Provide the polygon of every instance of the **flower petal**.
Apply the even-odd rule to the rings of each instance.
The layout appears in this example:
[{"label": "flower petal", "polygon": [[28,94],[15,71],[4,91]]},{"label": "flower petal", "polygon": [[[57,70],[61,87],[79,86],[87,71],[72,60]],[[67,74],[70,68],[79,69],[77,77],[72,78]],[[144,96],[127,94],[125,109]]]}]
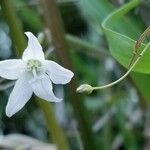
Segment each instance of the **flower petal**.
[{"label": "flower petal", "polygon": [[58,84],[65,84],[69,82],[70,82],[70,81],[74,75],[75,74],[71,71],[65,68],[64,68],[55,62],[53,61],[46,60],[45,59],[44,64],[46,68],[46,70],[49,76],[53,83]]},{"label": "flower petal", "polygon": [[62,99],[57,98],[54,94],[52,90],[52,84],[50,80],[48,75],[45,74],[45,75],[40,76],[39,78],[35,79],[29,83],[31,83],[31,85],[32,89],[36,96],[37,96],[45,100],[52,102],[60,102]]},{"label": "flower petal", "polygon": [[25,33],[28,38],[28,45],[23,54],[23,60],[34,59],[44,60],[44,53],[40,44],[37,38],[30,32],[25,32]]},{"label": "flower petal", "polygon": [[28,101],[31,98],[32,94],[32,90],[29,83],[28,82],[28,78],[26,74],[23,75],[23,76],[18,79],[16,83],[14,88],[13,89],[9,97],[9,98],[6,108],[6,114],[9,118],[10,117],[20,110]]},{"label": "flower petal", "polygon": [[21,76],[25,69],[25,65],[23,61],[19,59],[12,59],[8,60],[0,61],[0,76],[4,78],[13,80],[17,79]]}]

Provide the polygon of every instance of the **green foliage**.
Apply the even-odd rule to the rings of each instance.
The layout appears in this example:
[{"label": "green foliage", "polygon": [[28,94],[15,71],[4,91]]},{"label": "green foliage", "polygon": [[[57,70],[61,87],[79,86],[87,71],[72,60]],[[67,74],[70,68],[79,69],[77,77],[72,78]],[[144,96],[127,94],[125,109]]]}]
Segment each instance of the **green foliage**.
[{"label": "green foliage", "polygon": [[[133,54],[135,43],[135,39],[138,39],[138,37],[142,31],[143,29],[139,20],[130,20],[133,19],[129,17],[127,18],[123,17],[133,8],[137,6],[140,2],[140,1],[135,0],[137,1],[132,1],[129,3],[125,5],[118,10],[114,12],[105,19],[103,23],[104,32],[105,32],[109,45],[112,56],[121,64],[125,67],[128,68],[129,63]],[[148,50],[144,55],[140,61],[135,67],[133,70],[134,71],[142,73],[150,73],[149,65],[149,61],[148,60],[150,56],[150,51]],[[141,50],[146,46],[144,45],[143,44]],[[116,31],[118,31],[118,27],[120,27],[119,32]]]},{"label": "green foliage", "polygon": [[[66,31],[71,32],[65,37],[71,53],[71,60],[74,67],[76,77],[81,84],[87,83],[95,86],[111,82],[122,76],[127,69],[133,53],[134,46],[136,41],[146,28],[145,18],[139,15],[139,10],[145,6],[140,0],[133,0],[128,3],[122,5],[119,9],[112,2],[104,0],[82,0],[75,2],[58,2],[65,24]],[[99,92],[95,92],[91,95],[85,98],[84,104],[85,104],[92,119],[92,126],[94,138],[98,145],[97,149],[108,150],[112,148],[118,137],[121,137],[120,145],[116,148],[123,148],[129,150],[139,150],[143,148],[144,142],[143,132],[145,124],[144,117],[145,113],[145,109],[148,109],[150,94],[149,90],[150,88],[150,49],[141,58],[139,62],[133,70],[130,76],[133,82],[127,79],[126,80],[111,88]],[[14,132],[14,127],[16,132],[23,132],[37,138],[43,139],[48,141],[47,131],[46,131],[43,117],[37,106],[33,101],[26,105],[23,111],[11,120],[5,119],[4,110],[4,106],[8,98],[9,90],[5,90],[0,93],[1,104],[0,109],[0,117],[4,120],[2,130],[7,133]],[[31,5],[30,2],[19,0],[15,0],[15,7],[20,20],[25,31],[29,30],[37,34],[43,31],[47,31],[47,29],[44,25],[42,16],[40,10],[42,7],[40,3]],[[60,114],[59,110],[55,109],[59,115],[58,119],[61,123],[61,119],[65,122],[63,125],[66,131],[65,133],[71,145],[71,149],[79,149],[82,144],[80,137],[87,138],[85,135],[82,135],[80,128],[75,129],[70,122],[75,119],[78,122],[72,113],[72,107],[71,107],[68,89],[66,88],[63,93],[65,98],[65,103],[63,109],[67,115],[65,115],[59,120]],[[46,46],[52,46],[50,34],[46,32],[46,37],[43,45],[46,52],[49,51]],[[13,31],[13,35],[16,35],[17,30],[13,30],[17,23],[13,20],[8,24],[12,24],[9,31]],[[136,116],[136,111],[141,111],[142,117],[139,117],[135,123],[131,120]],[[149,39],[141,45],[140,51],[142,51]],[[108,58],[112,61],[110,66],[106,65]],[[148,16],[149,9],[144,9],[147,18]],[[51,116],[48,115],[46,120],[51,121]],[[12,46],[15,50],[15,43],[19,43],[19,39],[18,42],[14,42]],[[22,51],[22,46],[18,46],[19,52]],[[59,87],[55,87],[56,93],[60,90]],[[79,105],[76,105],[76,109],[79,113]],[[89,129],[85,123],[83,127],[88,130]],[[84,117],[87,122],[89,121],[89,117]],[[18,120],[21,127],[18,127]],[[74,13],[74,11],[79,11],[78,13]],[[73,36],[78,34],[78,37]],[[146,8],[149,7],[147,3]],[[29,126],[26,127],[25,123]],[[52,52],[51,55],[55,55]],[[72,92],[76,92],[73,89]]]},{"label": "green foliage", "polygon": [[[142,29],[145,30],[143,29],[145,28],[141,28],[139,20],[135,21],[136,20],[129,20],[130,18],[128,17],[128,21],[130,22],[126,22],[122,19],[125,19],[124,16],[126,14],[132,9],[137,6],[140,2],[139,0],[134,0],[129,3],[125,5],[121,8],[113,13],[104,20],[103,25],[104,30],[107,37],[111,53],[114,58],[125,67],[128,68],[129,63],[133,54],[133,52],[135,44],[135,39],[139,39],[138,38],[137,34],[138,36],[141,32],[142,34]],[[147,76],[142,74],[133,73],[132,76],[132,77],[134,81],[137,85],[145,98],[148,100],[149,100],[149,92],[148,92],[150,87],[148,83],[149,81],[150,80],[148,75]],[[149,59],[150,55],[150,51],[148,50],[142,57],[140,61],[135,67],[133,70],[133,71],[146,74],[149,74],[150,73],[149,64],[150,66]],[[120,27],[124,28],[128,31],[123,34],[115,31],[114,29],[118,29],[115,26],[118,19],[119,19],[119,24],[121,21],[121,25]],[[143,44],[141,49],[142,51],[145,46],[145,44]]]}]

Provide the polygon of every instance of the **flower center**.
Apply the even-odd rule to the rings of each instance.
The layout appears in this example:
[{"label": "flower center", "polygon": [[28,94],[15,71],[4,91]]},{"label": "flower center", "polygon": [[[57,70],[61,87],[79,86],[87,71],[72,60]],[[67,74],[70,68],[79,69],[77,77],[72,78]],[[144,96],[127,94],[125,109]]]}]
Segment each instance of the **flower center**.
[{"label": "flower center", "polygon": [[33,59],[29,59],[31,60],[28,60],[26,69],[28,70],[26,71],[31,71],[33,73],[34,77],[38,75],[35,74],[40,71],[41,71],[42,64],[39,60]]}]

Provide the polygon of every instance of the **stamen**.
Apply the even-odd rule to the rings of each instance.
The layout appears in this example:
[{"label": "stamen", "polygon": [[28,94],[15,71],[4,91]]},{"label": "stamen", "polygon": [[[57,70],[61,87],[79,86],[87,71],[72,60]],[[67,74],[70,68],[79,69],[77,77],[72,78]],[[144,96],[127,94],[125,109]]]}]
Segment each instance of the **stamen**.
[{"label": "stamen", "polygon": [[32,72],[34,77],[36,78],[37,76],[37,72],[41,71],[42,65],[40,61],[39,60],[31,59],[29,60],[28,60],[26,69],[28,70],[26,71],[31,71]]}]

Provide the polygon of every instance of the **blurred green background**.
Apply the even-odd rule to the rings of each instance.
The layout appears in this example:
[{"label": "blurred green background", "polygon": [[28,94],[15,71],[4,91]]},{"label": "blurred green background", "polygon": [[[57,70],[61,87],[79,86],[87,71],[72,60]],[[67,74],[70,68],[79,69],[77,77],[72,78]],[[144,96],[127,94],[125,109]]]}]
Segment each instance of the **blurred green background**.
[{"label": "blurred green background", "polygon": [[[70,92],[67,86],[55,85],[55,94],[65,99],[61,103],[53,104],[55,115],[59,124],[62,128],[69,143],[70,150],[81,150],[85,149],[94,150],[150,150],[150,106],[149,108],[150,92],[149,75],[133,73],[127,79],[112,87],[99,91],[94,92],[90,95],[86,96],[77,94],[73,88],[71,91],[81,97],[88,117],[84,117],[90,122],[90,128],[92,132],[92,137],[95,142],[95,149],[88,147],[86,142],[83,142],[86,138],[80,127],[80,122],[70,102]],[[106,40],[106,36],[102,27],[102,21],[111,13],[131,0],[57,0],[57,5],[61,13],[61,16],[63,20],[65,32],[65,37],[68,47],[73,69],[78,82],[78,86],[84,83],[87,83],[94,86],[103,85],[111,82],[122,76],[127,70],[119,64],[109,51],[109,41]],[[49,136],[46,127],[44,116],[37,104],[34,100],[30,100],[25,107],[11,118],[7,118],[5,114],[5,105],[6,107],[8,97],[12,89],[12,82],[0,78],[0,133],[2,136],[12,133],[18,133],[25,134],[45,142],[49,142]],[[13,4],[14,8],[23,28],[23,30],[33,32],[41,41],[44,50],[52,60],[57,60],[55,53],[55,47],[53,44],[51,34],[44,21],[44,16],[49,17],[49,14],[44,15],[43,7],[40,1],[34,0],[10,0]],[[116,25],[112,20],[112,29],[135,40],[139,37],[150,24],[150,0],[144,0],[127,14],[124,20]],[[14,43],[10,34],[10,29],[5,14],[8,11],[0,9],[0,59],[2,60],[16,57],[15,52],[16,46]],[[129,22],[131,26],[125,24]],[[86,124],[81,125],[86,128]]]}]

